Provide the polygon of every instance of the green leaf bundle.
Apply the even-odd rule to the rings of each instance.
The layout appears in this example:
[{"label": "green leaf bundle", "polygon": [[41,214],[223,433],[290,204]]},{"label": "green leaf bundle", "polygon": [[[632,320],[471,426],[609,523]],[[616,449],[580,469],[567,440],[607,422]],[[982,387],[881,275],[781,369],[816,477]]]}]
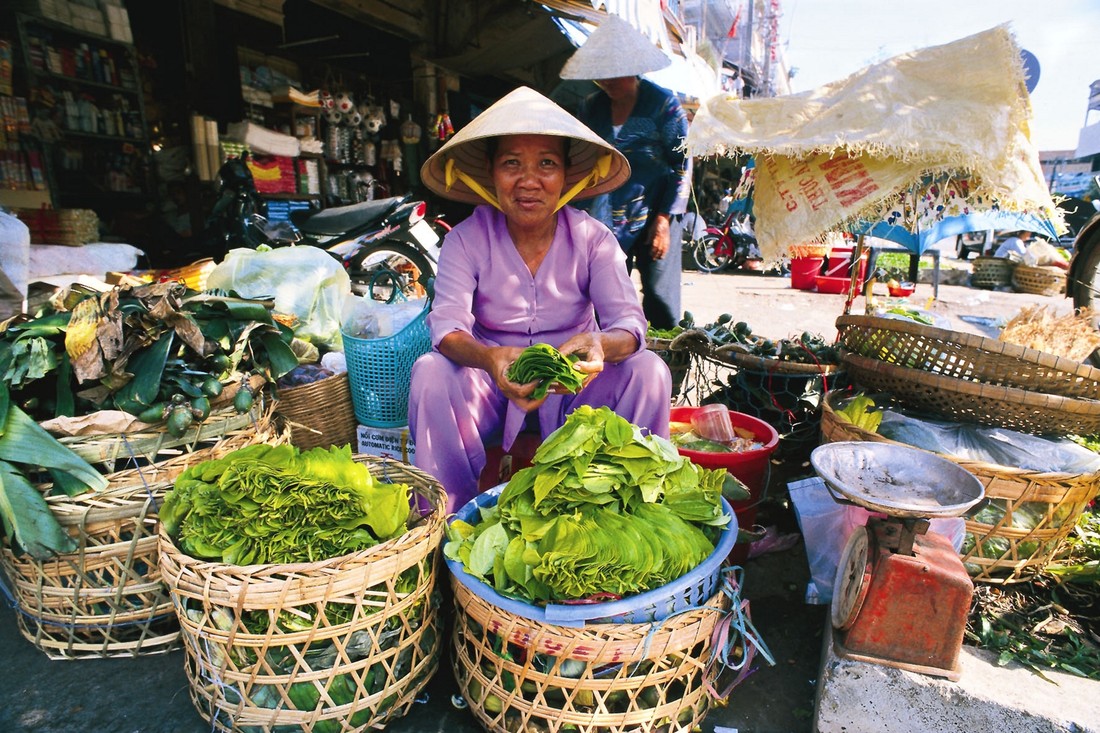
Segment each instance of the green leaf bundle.
[{"label": "green leaf bundle", "polygon": [[317,448],[301,453],[294,446],[253,445],[193,466],[180,475],[162,505],[160,516],[168,534],[177,540],[181,550],[194,557],[240,565],[318,561],[365,549],[405,533],[410,509],[409,486],[376,482],[365,465],[353,460],[350,448]]},{"label": "green leaf bundle", "polygon": [[572,354],[567,357],[555,348],[547,344],[539,343],[526,348],[508,369],[507,376],[510,380],[518,384],[525,384],[538,381],[538,386],[531,395],[531,399],[540,399],[546,395],[551,385],[556,384],[569,391],[574,393],[580,390],[584,383],[584,375],[572,366],[579,358]]},{"label": "green leaf bundle", "polygon": [[581,599],[605,592],[623,596],[657,588],[691,571],[714,550],[713,536],[730,521],[720,502],[727,471],[702,468],[681,457],[669,441],[641,430],[607,408],[581,407],[571,413],[563,426],[549,436],[535,453],[532,466],[517,473],[502,491],[495,507],[482,510],[482,521],[475,526],[458,520],[451,523],[444,552],[450,559],[462,562],[468,573],[491,584],[501,594],[534,603]]}]

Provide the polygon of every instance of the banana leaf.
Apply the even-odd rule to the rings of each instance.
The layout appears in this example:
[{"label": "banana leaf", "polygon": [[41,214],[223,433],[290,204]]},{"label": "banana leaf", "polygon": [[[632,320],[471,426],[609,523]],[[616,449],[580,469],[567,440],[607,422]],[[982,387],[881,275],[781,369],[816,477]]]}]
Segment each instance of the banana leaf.
[{"label": "banana leaf", "polygon": [[0,515],[5,533],[21,548],[38,560],[47,560],[56,553],[65,553],[75,551],[78,543],[60,525],[49,508],[42,494],[10,463],[0,460]]},{"label": "banana leaf", "polygon": [[174,342],[174,331],[166,331],[154,344],[133,354],[126,365],[134,377],[115,394],[115,403],[122,409],[132,412],[139,412],[155,403],[159,392],[166,364]]}]

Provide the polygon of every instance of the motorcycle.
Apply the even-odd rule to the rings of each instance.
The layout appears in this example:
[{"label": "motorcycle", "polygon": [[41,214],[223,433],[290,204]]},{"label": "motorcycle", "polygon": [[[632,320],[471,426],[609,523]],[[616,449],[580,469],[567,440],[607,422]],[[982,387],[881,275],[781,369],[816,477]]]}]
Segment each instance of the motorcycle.
[{"label": "motorcycle", "polygon": [[748,259],[760,256],[750,217],[741,211],[730,211],[720,226],[708,226],[703,236],[695,240],[692,249],[692,255],[698,269],[705,272],[717,272],[730,267],[740,268]]},{"label": "motorcycle", "polygon": [[312,209],[290,211],[289,222],[270,222],[266,216],[266,205],[256,190],[253,178],[244,159],[234,158],[225,162],[218,174],[220,194],[209,219],[207,229],[225,248],[242,247],[307,245],[323,248],[341,262],[349,274],[354,292],[385,302],[422,297],[430,287],[438,266],[441,238],[439,231],[448,228],[440,217],[430,222],[426,219],[427,205],[409,194],[319,210]]}]

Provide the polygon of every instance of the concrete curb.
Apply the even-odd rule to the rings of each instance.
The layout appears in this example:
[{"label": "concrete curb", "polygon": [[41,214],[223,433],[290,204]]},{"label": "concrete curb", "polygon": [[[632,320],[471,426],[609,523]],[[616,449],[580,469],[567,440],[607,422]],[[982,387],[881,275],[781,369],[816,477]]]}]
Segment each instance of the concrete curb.
[{"label": "concrete curb", "polygon": [[1000,667],[994,653],[964,646],[960,658],[962,673],[959,682],[838,657],[833,650],[832,623],[827,619],[823,636],[822,665],[817,680],[814,733],[876,733],[886,730],[896,733],[956,733],[960,731],[1027,731],[1031,733],[1100,733],[1100,682],[1057,672],[1045,672],[1051,683],[1016,662]]}]

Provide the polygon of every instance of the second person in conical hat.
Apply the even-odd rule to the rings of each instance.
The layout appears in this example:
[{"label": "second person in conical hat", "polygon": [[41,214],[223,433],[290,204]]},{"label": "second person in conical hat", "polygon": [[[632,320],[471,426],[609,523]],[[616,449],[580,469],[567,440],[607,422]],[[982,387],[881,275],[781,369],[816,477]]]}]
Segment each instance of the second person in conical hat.
[{"label": "second person in conical hat", "polygon": [[[667,438],[672,385],[668,368],[659,357],[645,349],[646,322],[620,246],[608,228],[567,203],[611,191],[629,177],[629,167],[621,153],[543,95],[525,87],[514,90],[468,124],[424,163],[420,177],[435,194],[457,201],[482,204],[447,235],[442,251],[429,324],[433,349],[414,364],[410,388],[409,426],[417,448],[415,464],[439,479],[447,492],[449,509],[454,512],[475,495],[486,460],[486,442],[499,440],[506,451],[524,426],[545,436],[563,424],[567,414],[580,405],[608,406],[628,420]],[[544,342],[580,359],[574,366],[591,378],[577,394],[557,393],[534,399],[535,383],[516,384],[507,377],[508,369],[525,347]]]}]

